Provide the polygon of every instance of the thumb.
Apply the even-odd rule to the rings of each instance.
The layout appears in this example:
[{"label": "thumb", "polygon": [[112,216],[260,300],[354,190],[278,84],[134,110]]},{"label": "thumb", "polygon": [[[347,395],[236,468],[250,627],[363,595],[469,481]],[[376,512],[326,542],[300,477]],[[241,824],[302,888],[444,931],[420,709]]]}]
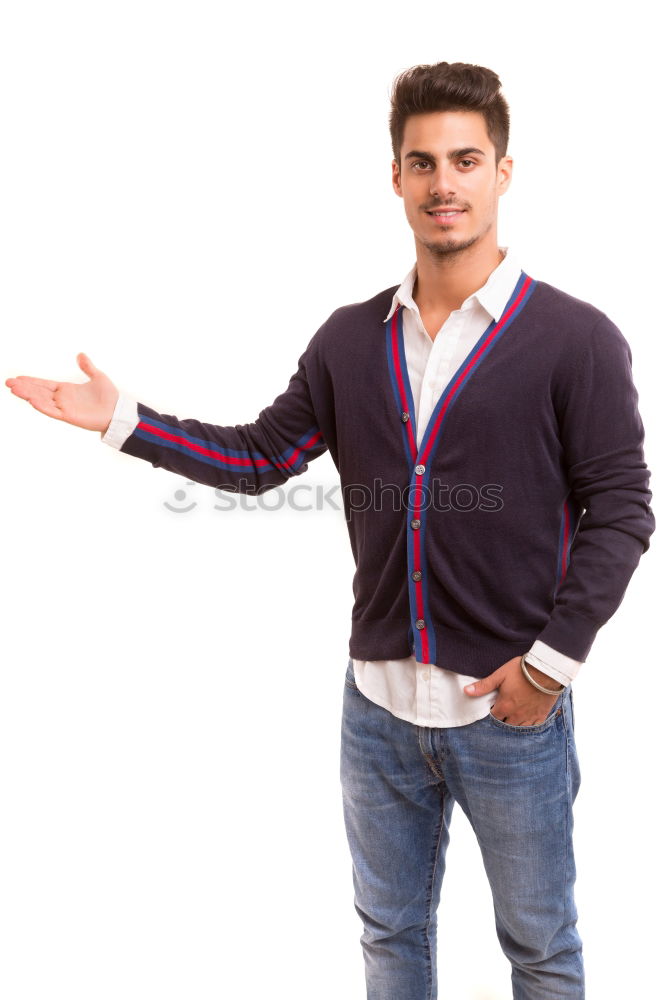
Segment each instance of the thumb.
[{"label": "thumb", "polygon": [[501,668],[488,675],[464,687],[465,693],[469,695],[478,696],[497,689],[500,685],[502,677],[501,678]]},{"label": "thumb", "polygon": [[85,353],[79,353],[77,356],[77,362],[82,371],[91,378],[100,373],[98,370],[93,364],[89,358]]}]

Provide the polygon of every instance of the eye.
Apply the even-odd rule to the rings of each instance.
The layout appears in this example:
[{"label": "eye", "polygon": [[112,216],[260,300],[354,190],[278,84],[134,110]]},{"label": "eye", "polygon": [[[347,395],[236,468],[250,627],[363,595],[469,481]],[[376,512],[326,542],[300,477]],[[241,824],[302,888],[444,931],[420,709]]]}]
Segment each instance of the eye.
[{"label": "eye", "polygon": [[471,159],[466,158],[459,161],[460,165],[463,165],[468,164],[472,166],[477,162]]},{"label": "eye", "polygon": [[416,168],[422,166],[426,167],[427,169],[430,165],[429,161],[421,160],[423,161],[417,161],[412,165]]}]

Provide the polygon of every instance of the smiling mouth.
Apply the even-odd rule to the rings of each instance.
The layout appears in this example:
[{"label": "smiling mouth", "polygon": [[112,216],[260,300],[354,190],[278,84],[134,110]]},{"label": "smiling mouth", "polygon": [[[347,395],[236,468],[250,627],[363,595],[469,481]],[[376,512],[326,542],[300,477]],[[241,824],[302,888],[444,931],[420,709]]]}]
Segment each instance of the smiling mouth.
[{"label": "smiling mouth", "polygon": [[451,226],[460,220],[465,210],[459,209],[435,209],[427,212],[436,224],[438,224],[440,227]]}]

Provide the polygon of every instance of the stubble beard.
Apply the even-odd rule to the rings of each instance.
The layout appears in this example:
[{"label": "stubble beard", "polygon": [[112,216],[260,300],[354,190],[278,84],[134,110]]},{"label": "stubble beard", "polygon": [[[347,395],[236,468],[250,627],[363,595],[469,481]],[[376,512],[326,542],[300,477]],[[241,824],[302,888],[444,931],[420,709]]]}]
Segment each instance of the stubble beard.
[{"label": "stubble beard", "polygon": [[434,242],[425,240],[421,240],[421,244],[434,260],[438,262],[454,259],[476,243],[479,237],[474,236],[462,241],[451,239],[447,239]]},{"label": "stubble beard", "polygon": [[485,228],[466,239],[457,240],[444,234],[438,241],[420,239],[421,244],[430,255],[432,260],[440,264],[447,262],[451,263],[457,260],[459,256],[475,244],[490,231],[493,222],[489,222]]}]

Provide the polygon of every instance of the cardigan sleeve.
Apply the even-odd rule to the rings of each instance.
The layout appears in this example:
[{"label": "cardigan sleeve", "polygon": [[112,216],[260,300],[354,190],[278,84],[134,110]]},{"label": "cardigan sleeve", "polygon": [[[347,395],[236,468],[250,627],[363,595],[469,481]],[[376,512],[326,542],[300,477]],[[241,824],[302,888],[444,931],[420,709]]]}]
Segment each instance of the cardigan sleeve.
[{"label": "cardigan sleeve", "polygon": [[570,496],[581,513],[570,550],[568,567],[557,589],[551,616],[538,639],[573,659],[584,662],[598,630],[616,611],[642,554],[648,549],[656,521],[650,506],[649,473],[643,457],[644,429],[638,409],[638,396],[632,377],[632,359],[629,345],[617,327],[603,314],[592,329],[568,355],[565,377],[555,381],[554,399],[565,466],[570,487]]},{"label": "cardigan sleeve", "polygon": [[285,390],[250,423],[221,426],[192,418],[180,419],[176,416],[159,413],[144,403],[137,402],[138,424],[120,447],[120,451],[148,461],[153,465],[181,475],[193,481],[234,492],[258,494],[282,484],[290,478],[307,470],[309,461],[323,454],[327,448],[314,411],[308,380],[308,369],[313,357],[315,342],[314,336],[298,361],[298,365]]}]

